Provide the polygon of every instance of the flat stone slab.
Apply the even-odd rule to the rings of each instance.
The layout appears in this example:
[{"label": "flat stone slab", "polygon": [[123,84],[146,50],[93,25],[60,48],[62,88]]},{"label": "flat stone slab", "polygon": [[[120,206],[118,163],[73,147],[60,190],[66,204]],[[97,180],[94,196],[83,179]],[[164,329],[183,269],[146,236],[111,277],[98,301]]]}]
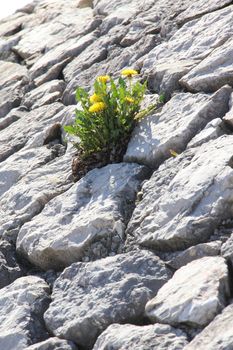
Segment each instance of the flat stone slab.
[{"label": "flat stone slab", "polygon": [[225,307],[230,294],[228,275],[228,269],[225,260],[221,257],[206,257],[192,262],[176,271],[172,278],[160,289],[155,297],[146,304],[146,313],[152,322],[166,323],[174,326],[178,326],[184,324],[194,327],[203,327],[213,320],[216,315]]},{"label": "flat stone slab", "polygon": [[185,333],[178,329],[165,325],[158,324],[145,326],[138,326],[127,324],[123,325],[117,324],[113,324],[106,329],[98,338],[94,346],[93,350],[103,350],[107,349],[116,350],[130,350],[134,349],[141,350],[183,350],[184,346],[188,343]]},{"label": "flat stone slab", "polygon": [[55,282],[52,295],[52,302],[49,307],[44,316],[46,324],[50,332],[55,335],[67,339],[72,340],[79,345],[88,348],[92,348],[99,334],[105,330],[111,323],[126,323],[135,322],[139,323],[144,318],[144,309],[146,302],[154,296],[160,288],[171,276],[170,272],[162,261],[152,253],[147,251],[138,251],[125,254],[121,254],[92,262],[86,263],[76,263],[65,269],[64,271]]},{"label": "flat stone slab", "polygon": [[185,346],[184,350],[231,350],[233,347],[233,333],[232,329],[233,315],[233,305],[231,304],[224,309],[220,315],[216,316],[216,318],[200,333],[186,346]]},{"label": "flat stone slab", "polygon": [[1,307],[0,316],[0,348],[10,350],[23,350],[32,344],[40,341],[46,339],[48,335],[43,322],[43,312],[47,309],[49,302],[49,287],[43,279],[34,276],[20,277],[14,282],[1,290],[0,303]]},{"label": "flat stone slab", "polygon": [[190,140],[213,119],[223,117],[229,109],[229,103],[230,95],[232,90],[229,86],[225,86],[212,95],[202,94],[179,93],[173,97],[164,106],[161,112],[155,113],[141,120],[138,125],[134,130],[124,158],[125,161],[133,161],[145,164],[152,168],[158,167],[163,161],[171,156],[170,150],[172,149],[178,153],[182,152],[186,147]]},{"label": "flat stone slab", "polygon": [[178,156],[165,162],[142,187],[142,200],[137,204],[127,228],[128,240],[129,245],[133,244],[146,246],[152,249],[164,251],[172,251],[181,250],[190,246],[201,243],[206,242],[220,223],[224,220],[232,217],[232,197],[231,199],[233,174],[232,165],[232,147],[233,137],[230,135],[224,135],[201,146],[196,148],[191,148]]},{"label": "flat stone slab", "polygon": [[52,337],[54,338],[50,338],[44,341],[30,346],[25,349],[26,350],[78,350],[78,349],[75,344],[69,341],[57,338],[58,337]]},{"label": "flat stone slab", "polygon": [[106,166],[100,169],[95,169],[90,172],[73,186],[69,191],[49,202],[42,212],[21,228],[17,241],[17,250],[34,264],[44,269],[60,269],[74,262],[87,258],[91,260],[107,256],[111,252],[118,252],[124,241],[124,234],[125,226],[132,212],[135,198],[141,182],[147,175],[147,169],[143,166],[135,164],[120,163]]}]

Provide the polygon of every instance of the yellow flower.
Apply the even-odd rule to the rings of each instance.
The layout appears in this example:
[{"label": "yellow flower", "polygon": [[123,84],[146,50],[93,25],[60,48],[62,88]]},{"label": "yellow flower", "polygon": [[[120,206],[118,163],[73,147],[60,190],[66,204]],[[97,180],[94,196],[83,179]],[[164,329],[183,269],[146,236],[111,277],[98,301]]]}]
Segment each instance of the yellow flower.
[{"label": "yellow flower", "polygon": [[102,100],[100,96],[95,93],[89,98],[91,104],[93,104],[97,102],[101,102]]},{"label": "yellow flower", "polygon": [[125,101],[129,103],[133,103],[134,101],[134,99],[130,97],[125,97]]},{"label": "yellow flower", "polygon": [[121,75],[126,76],[130,78],[134,75],[138,75],[138,72],[136,70],[132,69],[124,69],[123,71],[122,69]]},{"label": "yellow flower", "polygon": [[97,77],[97,80],[100,82],[105,83],[109,81],[110,80],[110,76],[108,75],[104,75],[106,76],[101,76]]},{"label": "yellow flower", "polygon": [[97,102],[95,103],[91,106],[89,108],[89,112],[93,113],[97,113],[103,111],[105,108],[106,110],[106,104],[103,102]]}]

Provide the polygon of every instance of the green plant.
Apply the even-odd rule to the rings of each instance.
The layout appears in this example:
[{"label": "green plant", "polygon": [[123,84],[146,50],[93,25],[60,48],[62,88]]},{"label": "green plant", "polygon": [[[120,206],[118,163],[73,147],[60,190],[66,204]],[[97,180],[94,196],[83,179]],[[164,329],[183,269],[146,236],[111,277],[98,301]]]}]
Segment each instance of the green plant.
[{"label": "green plant", "polygon": [[128,142],[129,137],[135,125],[136,121],[135,117],[139,111],[141,102],[144,96],[146,88],[146,83],[132,82],[132,76],[138,74],[135,70],[129,69],[124,69],[121,74],[126,78],[121,77],[116,81],[109,76],[101,76],[96,79],[94,85],[94,93],[90,96],[83,88],[78,87],[76,91],[76,99],[81,105],[82,109],[76,109],[76,117],[73,125],[64,126],[64,130],[70,134],[77,136],[80,140],[75,144],[83,158],[98,152],[104,152],[109,155],[113,154]]}]

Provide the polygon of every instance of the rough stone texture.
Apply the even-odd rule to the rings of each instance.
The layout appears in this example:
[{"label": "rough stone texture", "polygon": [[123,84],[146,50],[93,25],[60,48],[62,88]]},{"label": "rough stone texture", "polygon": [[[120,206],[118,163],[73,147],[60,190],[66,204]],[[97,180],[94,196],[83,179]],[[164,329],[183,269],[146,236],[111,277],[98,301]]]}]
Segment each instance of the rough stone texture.
[{"label": "rough stone texture", "polygon": [[232,92],[229,103],[229,108],[230,106],[228,113],[227,112],[223,119],[224,122],[231,131],[233,130],[233,94]]},{"label": "rough stone texture", "polygon": [[225,86],[213,95],[183,93],[175,95],[169,102],[165,104],[161,112],[158,112],[142,119],[134,130],[125,155],[124,160],[142,163],[155,168],[159,166],[165,159],[171,156],[170,149],[174,150],[179,153],[185,149],[189,141],[195,136],[197,132],[204,128],[208,122],[217,117],[223,117],[228,110],[229,99],[232,90],[229,86]]},{"label": "rough stone texture", "polygon": [[169,266],[177,270],[178,269],[194,260],[196,260],[206,256],[215,256],[219,255],[221,247],[222,242],[220,241],[213,241],[215,242],[204,243],[193,246],[184,251],[179,253],[173,258],[169,261],[167,262]]},{"label": "rough stone texture", "polygon": [[63,338],[72,340],[78,344],[86,347],[91,348],[99,334],[112,323],[141,322],[144,315],[144,307],[147,301],[153,297],[164,283],[172,276],[161,260],[153,254],[147,251],[139,251],[126,254],[122,254],[88,263],[79,263],[73,264],[62,273],[55,283],[52,295],[52,302],[49,307],[44,316],[46,324],[49,330],[55,335]]},{"label": "rough stone texture", "polygon": [[229,306],[225,308],[221,314],[217,316],[213,321],[184,348],[184,350],[231,350],[233,347],[233,334],[232,330],[233,314],[233,305],[229,305]]},{"label": "rough stone texture", "polygon": [[17,261],[17,260],[14,247],[8,242],[4,240],[1,240],[0,243],[0,288],[2,288],[8,285],[18,278],[22,276],[24,271],[22,269],[19,265]]},{"label": "rough stone texture", "polygon": [[0,199],[0,235],[12,238],[14,242],[16,238],[17,232],[20,227],[34,216],[41,212],[47,202],[51,200],[51,199],[67,190],[72,185],[71,170],[68,165],[71,161],[72,153],[67,153],[63,156],[58,158],[42,167],[34,169],[12,186]]},{"label": "rough stone texture", "polygon": [[165,251],[174,250],[179,250],[200,243],[205,242],[213,233],[218,224],[224,219],[232,217],[232,148],[233,137],[225,135],[196,148],[190,149],[178,157],[171,159],[164,163],[142,187],[143,197],[136,207],[127,229],[128,235],[128,244],[138,244]]},{"label": "rough stone texture", "polygon": [[43,106],[37,109],[30,112],[25,112],[21,118],[13,123],[9,129],[5,129],[0,132],[0,161],[4,160],[12,154],[17,151],[24,147],[27,141],[31,139],[33,135],[41,131],[50,124],[54,124],[56,119],[53,118],[57,113],[63,109],[63,105],[57,102],[48,106]]},{"label": "rough stone texture", "polygon": [[0,87],[1,89],[10,85],[14,85],[15,81],[16,82],[20,80],[23,86],[23,83],[28,82],[28,73],[27,68],[23,66],[16,63],[0,61]]},{"label": "rough stone texture", "polygon": [[123,325],[117,324],[113,324],[106,329],[98,338],[93,349],[94,350],[103,350],[107,349],[116,350],[130,350],[134,349],[141,350],[182,350],[187,343],[188,343],[186,337],[185,333],[178,329],[165,325],[160,325],[160,324],[144,326],[138,326],[127,324]]},{"label": "rough stone texture", "polygon": [[75,345],[75,344],[69,341],[63,340],[56,337],[52,338],[48,338],[50,339],[44,341],[30,346],[25,349],[26,350],[78,350],[78,349]]},{"label": "rough stone texture", "polygon": [[21,103],[30,109],[34,109],[42,106],[45,105],[51,104],[55,102],[60,98],[61,98],[63,92],[65,88],[65,84],[64,81],[60,80],[53,80],[51,81],[46,83],[34,89],[26,94],[23,99]]},{"label": "rough stone texture", "polygon": [[233,6],[229,6],[227,7],[212,13],[203,16],[199,19],[191,21],[182,26],[172,37],[170,40],[159,45],[149,52],[143,59],[142,64],[143,64],[142,73],[151,80],[151,86],[153,86],[153,81],[156,81],[157,77],[155,73],[156,68],[160,63],[165,61],[167,65],[174,62],[178,65],[187,60],[190,61],[195,61],[193,67],[210,54],[215,49],[219,47],[232,37]]},{"label": "rough stone texture", "polygon": [[146,305],[146,315],[154,322],[167,323],[175,326],[184,324],[196,327],[202,327],[208,324],[225,306],[230,295],[227,266],[224,259],[220,257],[206,257],[194,261],[176,271],[171,280],[166,283],[158,292],[154,299],[150,300]]},{"label": "rough stone texture", "polygon": [[232,67],[233,63],[233,40],[231,39],[225,42],[225,44],[216,49],[212,51],[210,55],[203,60],[193,69],[187,74],[183,76],[180,80],[180,84],[189,90],[196,92],[200,91],[211,92],[215,91],[226,84],[233,85],[233,71]]},{"label": "rough stone texture", "polygon": [[44,339],[48,336],[44,326],[42,317],[45,310],[47,309],[49,301],[48,292],[49,294],[49,288],[45,281],[40,278],[32,276],[28,276],[19,278],[14,282],[1,290],[0,301],[1,308],[0,309],[0,348],[8,350],[23,350],[28,346]]},{"label": "rough stone texture", "polygon": [[[58,269],[69,265],[73,262],[78,261],[86,257],[93,259],[99,258],[107,256],[111,252],[117,252],[124,240],[124,234],[125,226],[132,212],[134,200],[141,181],[146,177],[147,171],[145,167],[134,164],[130,164],[120,163],[107,166],[103,168],[94,170],[90,172],[68,191],[51,201],[35,219],[24,225],[20,230],[17,241],[17,250],[27,257],[30,261],[43,269],[47,269],[51,268]],[[53,221],[55,215],[57,220]]]},{"label": "rough stone texture", "polygon": [[221,255],[230,262],[231,262],[231,263],[233,267],[233,235],[231,235],[226,242],[222,245],[221,250]]}]

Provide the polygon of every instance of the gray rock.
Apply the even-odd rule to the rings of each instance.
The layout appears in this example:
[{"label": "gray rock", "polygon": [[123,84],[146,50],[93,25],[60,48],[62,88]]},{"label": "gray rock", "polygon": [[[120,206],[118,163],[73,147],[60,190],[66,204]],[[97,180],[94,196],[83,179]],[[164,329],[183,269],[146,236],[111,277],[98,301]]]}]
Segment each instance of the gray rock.
[{"label": "gray rock", "polygon": [[49,301],[49,288],[45,281],[40,278],[32,276],[28,276],[19,278],[14,282],[1,290],[0,303],[1,307],[0,310],[0,348],[6,350],[22,350],[32,344],[47,338],[48,335],[44,326],[43,319],[43,312],[47,309]]},{"label": "gray rock", "polygon": [[194,261],[176,271],[171,280],[166,283],[158,292],[156,296],[146,304],[146,315],[154,322],[167,323],[175,326],[185,324],[194,327],[202,327],[208,324],[225,306],[230,295],[228,273],[227,265],[222,257],[206,257]]},{"label": "gray rock", "polygon": [[185,60],[192,61],[196,61],[197,64],[211,53],[215,49],[219,47],[232,37],[231,31],[232,33],[233,6],[229,6],[209,14],[204,15],[201,19],[191,21],[182,26],[172,37],[169,41],[163,43],[157,46],[144,57],[142,61],[143,66],[142,69],[142,74],[147,78],[151,73],[155,80],[156,76],[154,73],[156,66],[165,61],[168,66],[170,62],[176,62],[178,65]]},{"label": "gray rock", "polygon": [[171,156],[170,149],[180,153],[185,149],[189,141],[195,136],[197,132],[204,128],[208,122],[217,117],[223,117],[228,110],[228,106],[230,95],[232,90],[229,86],[225,86],[212,95],[202,94],[197,94],[181,93],[174,96],[169,102],[165,104],[161,112],[158,112],[141,120],[133,133],[124,158],[125,161],[133,161],[145,164],[153,168],[158,167],[163,161]]},{"label": "gray rock", "polygon": [[44,51],[48,51],[53,48],[67,40],[71,38],[77,37],[85,34],[95,29],[99,22],[94,20],[92,9],[88,8],[84,8],[82,9],[73,9],[72,14],[67,15],[66,13],[59,14],[58,16],[49,22],[38,25],[33,28],[29,28],[25,30],[24,34],[18,44],[14,48],[15,52],[25,59],[30,58],[30,56],[34,56],[40,57]]},{"label": "gray rock", "polygon": [[140,322],[143,318],[144,312],[144,307],[147,301],[154,296],[162,285],[170,278],[171,274],[160,259],[153,254],[147,251],[138,251],[126,254],[122,254],[88,263],[76,263],[67,268],[60,276],[55,283],[52,295],[52,302],[44,317],[48,329],[55,335],[63,338],[72,340],[81,346],[91,348],[99,334],[108,327],[112,323]]},{"label": "gray rock", "polygon": [[7,127],[11,124],[19,119],[24,115],[25,109],[21,107],[17,108],[14,108],[4,117],[0,119],[0,131]]},{"label": "gray rock", "polygon": [[30,112],[25,111],[20,119],[11,124],[10,129],[7,128],[1,131],[0,132],[0,161],[4,160],[15,152],[21,149],[29,141],[32,136],[38,132],[43,130],[47,126],[53,124],[58,120],[53,118],[58,112],[62,110],[64,106],[60,103],[55,103],[48,106],[43,106],[34,110]]},{"label": "gray rock", "polygon": [[65,85],[64,81],[60,80],[53,80],[51,81],[46,83],[42,85],[27,93],[24,97],[22,101],[22,104],[26,106],[28,108],[34,109],[42,106],[45,105],[51,104],[57,101],[61,97],[65,87]]},{"label": "gray rock", "polygon": [[231,129],[232,131],[233,129],[233,93],[232,93],[230,98],[229,105],[230,108],[228,112],[223,118],[224,123],[228,126],[227,127]]},{"label": "gray rock", "polygon": [[215,242],[204,243],[193,246],[184,251],[177,254],[174,258],[169,261],[168,260],[169,267],[170,266],[176,270],[189,263],[192,261],[199,259],[206,256],[215,256],[219,255],[221,247],[222,242],[220,241],[213,241]]},{"label": "gray rock", "polygon": [[[141,182],[148,174],[146,168],[135,164],[129,164],[122,163],[109,165],[100,169],[96,169],[90,172],[68,191],[50,202],[39,215],[21,228],[17,241],[17,250],[29,259],[31,262],[45,270],[50,268],[58,269],[85,258],[94,259],[104,257],[113,252],[118,252],[124,240],[124,234],[125,226],[132,212],[137,190]],[[49,220],[56,215],[57,221]]]},{"label": "gray rock", "polygon": [[23,95],[23,90],[19,85],[21,84],[17,83],[14,85],[12,85],[8,87],[2,88],[0,92],[0,119],[8,114],[12,109],[17,107],[20,105]]},{"label": "gray rock", "polygon": [[69,166],[72,156],[70,153],[66,153],[65,155],[41,167],[34,169],[24,176],[7,191],[0,199],[0,235],[6,237],[15,241],[19,228],[26,222],[32,219],[33,216],[38,214],[51,199],[67,190],[72,185],[71,181],[71,170]]},{"label": "gray rock", "polygon": [[142,187],[143,197],[136,207],[130,221],[127,229],[128,237],[128,244],[138,244],[159,250],[170,251],[180,250],[199,243],[205,242],[214,232],[215,228],[224,220],[232,217],[232,201],[231,197],[232,185],[231,183],[233,174],[231,164],[232,152],[231,150],[233,139],[232,135],[226,135],[209,142],[197,148],[189,149],[179,156],[165,162]]},{"label": "gray rock", "polygon": [[[201,145],[211,140],[213,140],[224,134],[225,134],[223,123],[224,122],[219,118],[215,118],[217,119],[214,119],[207,124],[206,127],[194,136],[190,142],[188,143],[187,148],[200,146]],[[223,121],[224,120],[227,114],[223,117]]]},{"label": "gray rock", "polygon": [[2,288],[10,284],[23,275],[24,271],[22,269],[18,264],[15,252],[15,248],[8,242],[4,240],[1,240],[0,243],[0,288]]},{"label": "gray rock", "polygon": [[233,236],[232,234],[222,246],[221,249],[221,255],[226,259],[232,264],[233,264]]},{"label": "gray rock", "polygon": [[25,349],[26,350],[78,350],[78,349],[75,345],[75,344],[70,341],[68,341],[54,337],[55,338],[50,338],[44,341],[30,346]]},{"label": "gray rock", "polygon": [[216,316],[216,318],[200,333],[186,346],[185,346],[184,350],[231,350],[233,347],[233,334],[232,330],[233,314],[233,305],[228,305],[223,311],[220,315]]},{"label": "gray rock", "polygon": [[77,38],[68,40],[47,52],[43,56],[37,60],[30,70],[31,76],[37,85],[39,85],[45,82],[49,81],[53,79],[57,79],[64,66],[69,62],[75,57],[79,55],[82,51],[96,39],[96,33],[90,33],[78,39]]},{"label": "gray rock", "polygon": [[20,81],[22,85],[23,85],[28,82],[29,78],[28,75],[28,71],[26,67],[16,63],[8,62],[4,61],[0,61],[0,88],[9,87],[7,86],[14,85],[15,87],[15,82]]},{"label": "gray rock", "polygon": [[208,92],[212,92],[217,90],[226,84],[233,85],[233,74],[232,70],[233,58],[233,40],[230,39],[218,48],[214,50],[203,60],[192,69],[185,75],[180,79],[180,84],[186,88],[190,91],[196,92],[201,91]]},{"label": "gray rock", "polygon": [[116,350],[130,350],[134,349],[141,350],[183,350],[184,346],[188,343],[185,333],[178,329],[165,325],[158,324],[145,326],[138,326],[127,324],[123,325],[117,324],[113,324],[108,327],[98,338],[94,346],[93,350],[103,350],[107,349]]},{"label": "gray rock", "polygon": [[194,3],[193,3],[184,11],[179,15],[177,16],[176,21],[180,24],[182,24],[196,18],[200,17],[205,14],[216,11],[217,10],[223,8],[232,3],[231,0],[222,0],[220,3],[219,0],[208,0],[210,1],[203,0],[199,0]]}]

